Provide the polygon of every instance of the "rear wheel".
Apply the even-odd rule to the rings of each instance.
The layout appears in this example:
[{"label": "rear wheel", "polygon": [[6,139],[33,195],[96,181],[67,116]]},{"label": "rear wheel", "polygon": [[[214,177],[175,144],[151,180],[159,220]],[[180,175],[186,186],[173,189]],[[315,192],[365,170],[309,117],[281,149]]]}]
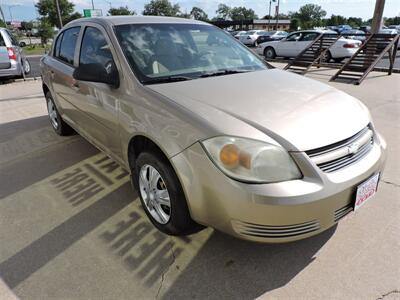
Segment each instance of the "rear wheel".
[{"label": "rear wheel", "polygon": [[25,74],[29,74],[31,71],[31,67],[29,62],[26,58],[25,61],[23,63],[23,71]]},{"label": "rear wheel", "polygon": [[276,55],[274,48],[270,47],[266,47],[264,50],[264,57],[267,59],[273,59],[277,56]]},{"label": "rear wheel", "polygon": [[53,128],[58,135],[63,136],[72,134],[74,131],[68,124],[64,122],[59,113],[57,109],[54,101],[52,97],[50,92],[46,92],[46,100],[48,112],[48,117],[49,115],[50,122]]},{"label": "rear wheel", "polygon": [[322,56],[322,61],[328,63],[331,61],[332,57],[332,56],[329,50],[325,52]]},{"label": "rear wheel", "polygon": [[176,174],[167,159],[156,153],[150,152],[141,152],[136,160],[133,178],[135,187],[139,192],[141,202],[146,214],[155,227],[166,234],[173,235],[184,235],[196,232],[203,227],[196,223],[191,219],[186,200],[183,190]]}]

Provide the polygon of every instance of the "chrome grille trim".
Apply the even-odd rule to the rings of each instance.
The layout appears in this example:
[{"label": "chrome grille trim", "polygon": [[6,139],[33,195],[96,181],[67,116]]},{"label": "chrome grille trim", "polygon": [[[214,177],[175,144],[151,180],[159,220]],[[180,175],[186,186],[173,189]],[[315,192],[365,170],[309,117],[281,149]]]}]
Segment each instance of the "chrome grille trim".
[{"label": "chrome grille trim", "polygon": [[[331,145],[307,151],[305,152],[317,166],[324,172],[333,172],[339,170],[356,162],[366,155],[370,151],[373,146],[373,132],[369,125],[353,136],[349,138]],[[352,146],[356,147],[355,152],[351,153],[350,151]]]},{"label": "chrome grille trim", "polygon": [[334,221],[337,222],[348,214],[352,211],[353,211],[353,206],[350,204],[347,205],[341,208],[336,210],[334,216]]},{"label": "chrome grille trim", "polygon": [[277,226],[279,225],[263,225],[244,222],[238,221],[232,221],[233,227],[238,234],[257,237],[272,238],[283,238],[305,234],[315,231],[320,229],[320,225],[318,221],[314,220],[308,222],[297,224]]}]

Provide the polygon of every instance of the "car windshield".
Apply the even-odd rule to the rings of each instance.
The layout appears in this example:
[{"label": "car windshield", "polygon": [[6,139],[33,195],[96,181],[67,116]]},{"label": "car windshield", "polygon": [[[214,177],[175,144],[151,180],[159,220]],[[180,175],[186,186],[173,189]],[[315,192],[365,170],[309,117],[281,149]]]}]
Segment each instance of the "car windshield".
[{"label": "car windshield", "polygon": [[197,24],[126,24],[116,26],[115,30],[117,38],[126,57],[135,74],[142,83],[147,84],[186,80],[212,76],[221,76],[235,73],[262,70],[268,68],[264,62],[226,33],[212,26]]}]

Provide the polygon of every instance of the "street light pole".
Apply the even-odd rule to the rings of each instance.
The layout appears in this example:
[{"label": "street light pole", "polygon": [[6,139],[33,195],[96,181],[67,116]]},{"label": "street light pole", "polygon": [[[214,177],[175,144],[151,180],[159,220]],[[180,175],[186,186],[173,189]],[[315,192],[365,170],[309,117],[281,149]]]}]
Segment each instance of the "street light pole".
[{"label": "street light pole", "polygon": [[93,11],[94,9],[94,2],[95,1],[91,0],[92,6]]}]

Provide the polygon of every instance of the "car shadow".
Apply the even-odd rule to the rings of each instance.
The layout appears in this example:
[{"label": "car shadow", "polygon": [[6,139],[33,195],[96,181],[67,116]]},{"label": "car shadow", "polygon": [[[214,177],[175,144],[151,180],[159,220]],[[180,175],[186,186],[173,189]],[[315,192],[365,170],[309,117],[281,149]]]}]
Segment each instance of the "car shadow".
[{"label": "car shadow", "polygon": [[291,280],[313,261],[317,252],[330,238],[336,230],[336,225],[330,229],[316,236],[303,240],[282,244],[262,244],[244,241],[235,238],[215,231],[186,268],[181,272],[179,276],[163,295],[162,299],[253,299],[267,292],[283,286]]},{"label": "car shadow", "polygon": [[37,182],[80,161],[96,154],[99,151],[78,135],[63,137],[58,136],[51,127],[50,123],[47,116],[38,117],[6,123],[0,125],[0,200],[5,197]]}]

